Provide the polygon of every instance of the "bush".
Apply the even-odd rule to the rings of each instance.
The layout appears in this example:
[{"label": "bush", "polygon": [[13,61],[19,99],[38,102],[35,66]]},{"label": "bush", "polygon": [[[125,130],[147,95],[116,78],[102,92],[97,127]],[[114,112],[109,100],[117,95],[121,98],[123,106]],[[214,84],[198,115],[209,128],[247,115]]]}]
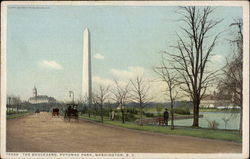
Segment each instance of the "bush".
[{"label": "bush", "polygon": [[214,120],[212,121],[207,120],[208,122],[208,127],[213,129],[217,129],[219,125],[219,123]]},{"label": "bush", "polygon": [[17,114],[19,112],[14,111],[10,110],[12,111],[7,111],[6,114],[8,115]]},{"label": "bush", "polygon": [[[128,113],[125,112],[124,114],[125,118],[125,122],[126,121],[132,122],[137,119],[134,114]],[[122,118],[122,114],[119,112],[120,113],[116,113],[115,118],[115,120],[120,120],[121,122]]]},{"label": "bush", "polygon": [[191,114],[190,111],[189,107],[185,106],[180,106],[182,107],[178,107],[174,109],[174,112],[177,114],[186,115],[190,115]]},{"label": "bush", "polygon": [[147,112],[143,112],[143,116],[144,115],[147,117],[154,117],[154,113]]},{"label": "bush", "polygon": [[134,114],[138,114],[139,112],[137,109],[133,108],[128,108],[125,110],[129,113]]}]

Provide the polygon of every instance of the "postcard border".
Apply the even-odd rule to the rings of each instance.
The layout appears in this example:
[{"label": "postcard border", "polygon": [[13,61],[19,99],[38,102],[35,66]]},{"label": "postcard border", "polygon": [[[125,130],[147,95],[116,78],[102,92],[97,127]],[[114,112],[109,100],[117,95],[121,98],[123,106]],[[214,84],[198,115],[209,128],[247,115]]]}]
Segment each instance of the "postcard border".
[{"label": "postcard border", "polygon": [[[249,3],[245,1],[232,1],[231,0],[229,4],[228,1],[163,1],[101,1],[81,1],[83,2],[75,1],[73,2],[67,1],[20,1],[6,1],[1,3],[1,102],[1,117],[4,119],[1,119],[1,146],[0,144],[2,158],[6,158],[6,112],[6,74],[6,47],[7,20],[7,6],[11,4],[12,5],[86,5],[99,5],[132,6],[136,5],[143,6],[173,6],[184,5],[191,6],[189,5],[202,6],[241,6],[243,9],[243,17],[244,21],[243,25],[244,29],[244,35],[249,35]],[[224,157],[236,158],[240,157],[245,158],[249,157],[249,101],[249,36],[244,36],[244,40],[243,71],[243,85],[245,86],[243,90],[243,124],[242,149],[242,153],[238,154],[233,153],[221,154],[209,154],[209,158],[217,157],[226,158]],[[150,158],[156,158],[159,154],[162,158],[164,156],[168,158],[172,157],[176,158],[181,157],[202,158],[206,158],[208,154],[161,154],[139,153],[135,153],[137,157]]]}]

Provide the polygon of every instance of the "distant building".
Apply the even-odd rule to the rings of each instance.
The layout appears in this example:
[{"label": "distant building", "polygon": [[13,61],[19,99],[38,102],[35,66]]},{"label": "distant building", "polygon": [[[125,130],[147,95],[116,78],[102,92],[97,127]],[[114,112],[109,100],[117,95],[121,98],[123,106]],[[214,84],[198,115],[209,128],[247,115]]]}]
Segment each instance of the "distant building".
[{"label": "distant building", "polygon": [[213,94],[205,94],[202,99],[200,103],[200,107],[211,108],[228,108],[233,107],[233,103],[230,97],[231,96],[225,95],[222,96],[214,91]]},{"label": "distant building", "polygon": [[36,87],[34,87],[33,90],[33,97],[30,97],[28,101],[29,103],[34,104],[49,103],[55,103],[56,101],[56,99],[52,97],[48,97],[47,95],[38,95]]}]

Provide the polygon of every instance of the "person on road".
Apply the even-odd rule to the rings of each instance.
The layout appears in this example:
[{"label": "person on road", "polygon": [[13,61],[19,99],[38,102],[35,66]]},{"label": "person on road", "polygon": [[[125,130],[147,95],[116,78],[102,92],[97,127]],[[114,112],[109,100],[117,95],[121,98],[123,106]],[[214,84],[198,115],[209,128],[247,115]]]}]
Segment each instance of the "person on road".
[{"label": "person on road", "polygon": [[169,115],[167,107],[164,112],[164,122],[165,126],[168,126],[168,121]]}]

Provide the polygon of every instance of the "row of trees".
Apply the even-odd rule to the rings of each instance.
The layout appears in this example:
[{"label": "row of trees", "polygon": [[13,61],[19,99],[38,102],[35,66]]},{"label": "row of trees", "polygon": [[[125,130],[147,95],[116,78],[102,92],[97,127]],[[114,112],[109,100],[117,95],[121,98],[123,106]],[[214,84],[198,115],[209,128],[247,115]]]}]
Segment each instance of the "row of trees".
[{"label": "row of trees", "polygon": [[21,97],[13,96],[7,96],[7,110],[8,112],[9,108],[13,108],[12,109],[14,108],[18,111],[20,108],[21,110],[22,102],[20,98]]},{"label": "row of trees", "polygon": [[142,74],[141,76],[137,76],[136,79],[132,79],[126,83],[122,83],[116,80],[112,81],[115,83],[111,86],[106,86],[100,85],[97,91],[93,93],[92,94],[92,106],[97,106],[100,108],[101,118],[101,122],[103,122],[103,111],[105,103],[106,103],[110,100],[111,100],[115,103],[116,103],[117,108],[119,108],[121,112],[122,118],[122,123],[125,123],[125,104],[129,102],[133,102],[138,103],[140,111],[140,121],[142,121],[143,109],[146,105],[151,99],[149,95],[149,90],[150,88],[148,84],[146,84],[146,80]]},{"label": "row of trees", "polygon": [[[242,31],[243,25],[242,19],[237,19],[229,26],[234,28],[234,30],[237,29],[234,32],[232,39],[229,40],[233,49],[233,56],[226,58],[226,64],[224,68],[223,69],[223,75],[224,75],[219,82],[219,83],[218,87],[220,91],[227,91],[231,93],[231,98],[234,104],[241,107],[240,114],[240,133],[242,133],[242,129],[243,103],[243,35]],[[220,92],[221,95],[224,92]]]}]

